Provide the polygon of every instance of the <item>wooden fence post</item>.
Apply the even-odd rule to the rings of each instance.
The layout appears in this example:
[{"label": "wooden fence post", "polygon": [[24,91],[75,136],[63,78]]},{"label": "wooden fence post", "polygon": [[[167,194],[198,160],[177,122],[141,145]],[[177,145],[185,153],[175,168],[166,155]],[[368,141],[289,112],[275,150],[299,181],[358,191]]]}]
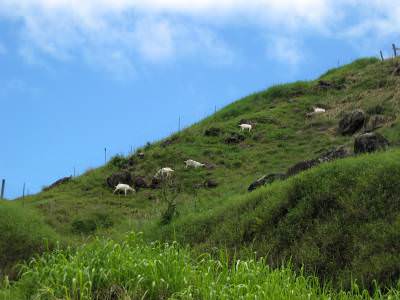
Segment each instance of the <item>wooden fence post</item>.
[{"label": "wooden fence post", "polygon": [[5,185],[5,179],[2,179],[1,192],[0,199],[4,199],[4,195]]},{"label": "wooden fence post", "polygon": [[382,51],[380,49],[380,52],[381,60],[384,61],[384,59]]},{"label": "wooden fence post", "polygon": [[394,57],[397,57],[397,49],[395,45],[396,44],[392,44],[393,49],[394,53]]}]

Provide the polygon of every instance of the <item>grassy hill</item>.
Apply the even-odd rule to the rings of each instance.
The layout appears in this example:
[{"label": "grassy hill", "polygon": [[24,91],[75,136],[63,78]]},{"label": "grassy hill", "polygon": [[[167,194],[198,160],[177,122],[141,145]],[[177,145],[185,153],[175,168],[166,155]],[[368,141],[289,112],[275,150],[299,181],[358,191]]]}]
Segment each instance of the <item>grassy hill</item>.
[{"label": "grassy hill", "polygon": [[[343,136],[336,131],[343,114],[354,109],[362,109],[371,117],[379,115],[382,121],[379,131],[390,141],[392,149],[400,144],[400,91],[399,60],[380,61],[370,58],[358,60],[348,65],[329,71],[316,80],[275,86],[235,102],[198,123],[161,141],[147,145],[127,157],[116,156],[105,166],[88,171],[64,184],[18,201],[38,211],[44,219],[66,242],[74,245],[91,239],[92,233],[121,239],[126,231],[143,231],[146,239],[173,239],[190,244],[201,251],[211,252],[214,246],[224,247],[243,256],[256,250],[261,256],[267,254],[271,263],[278,266],[283,259],[292,258],[296,266],[305,263],[307,271],[315,272],[323,279],[348,280],[351,273],[369,284],[373,278],[385,284],[391,285],[399,276],[397,251],[400,247],[396,242],[398,227],[396,188],[398,151],[392,151],[387,153],[342,160],[321,166],[303,174],[248,194],[247,187],[256,179],[268,173],[285,173],[289,167],[303,160],[313,158],[334,146],[343,146],[352,151],[355,136]],[[149,183],[157,170],[165,165],[175,169],[174,182],[171,188],[141,189],[133,196],[125,197],[112,194],[112,189],[106,186],[106,179],[112,174],[125,170],[135,177],[141,176]],[[176,198],[178,213],[169,225],[161,225],[160,221],[167,208],[167,200]],[[207,163],[208,167],[203,169],[185,169],[183,161],[188,158]],[[243,121],[254,123],[252,133],[240,133],[238,125]],[[311,111],[314,105],[327,109],[326,113],[307,118],[306,113]],[[204,183],[209,180],[216,181],[217,188],[205,187]]]}]

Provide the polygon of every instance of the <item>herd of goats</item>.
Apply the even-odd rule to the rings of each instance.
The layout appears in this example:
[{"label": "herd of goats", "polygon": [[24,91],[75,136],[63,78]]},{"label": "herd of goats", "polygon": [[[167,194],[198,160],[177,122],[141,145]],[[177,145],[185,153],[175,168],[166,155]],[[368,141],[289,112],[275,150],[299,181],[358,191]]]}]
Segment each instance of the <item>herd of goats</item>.
[{"label": "herd of goats", "polygon": [[[171,177],[174,171],[172,168],[168,167],[164,167],[164,168],[159,169],[156,173],[154,177],[158,179],[163,179]],[[118,184],[117,184],[113,193],[120,192],[124,192],[125,196],[126,196],[128,192],[130,192],[134,193],[135,191],[136,190],[127,184],[120,183]],[[191,159],[189,159],[184,162],[186,168],[195,168],[195,169],[204,167],[206,165],[204,164],[199,162]],[[254,125],[244,123],[239,125],[241,131],[245,131],[246,130],[250,132],[252,130],[253,126]],[[309,114],[317,114],[324,113],[326,109],[315,107],[313,107],[313,112]]]}]

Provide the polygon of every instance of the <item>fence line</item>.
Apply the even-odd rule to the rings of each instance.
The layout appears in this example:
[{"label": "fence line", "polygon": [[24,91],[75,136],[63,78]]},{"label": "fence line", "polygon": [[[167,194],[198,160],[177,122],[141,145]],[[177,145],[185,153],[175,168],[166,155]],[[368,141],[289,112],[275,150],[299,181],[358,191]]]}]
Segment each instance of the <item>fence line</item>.
[{"label": "fence line", "polygon": [[5,185],[6,182],[5,179],[2,179],[1,191],[0,198],[0,199],[4,199],[4,195]]}]

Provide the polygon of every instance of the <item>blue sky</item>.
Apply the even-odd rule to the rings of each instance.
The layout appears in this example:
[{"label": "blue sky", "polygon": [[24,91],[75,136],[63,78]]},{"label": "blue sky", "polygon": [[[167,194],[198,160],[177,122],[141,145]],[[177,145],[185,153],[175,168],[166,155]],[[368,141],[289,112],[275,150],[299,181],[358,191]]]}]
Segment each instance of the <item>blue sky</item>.
[{"label": "blue sky", "polygon": [[179,116],[183,126],[188,126],[227,104],[242,97],[277,83],[314,78],[328,69],[363,56],[376,56],[381,48],[386,56],[391,54],[391,42],[400,43],[400,4],[395,1],[368,0],[270,0],[135,0],[0,0],[0,126],[2,133],[0,145],[0,177],[7,180],[6,197],[10,199],[21,195],[24,182],[31,193],[37,192],[45,185],[61,177],[71,175],[75,169],[79,175],[89,168],[101,165],[104,160],[103,148],[107,147],[109,156],[119,153],[127,154],[129,150],[166,136],[177,129]]}]

